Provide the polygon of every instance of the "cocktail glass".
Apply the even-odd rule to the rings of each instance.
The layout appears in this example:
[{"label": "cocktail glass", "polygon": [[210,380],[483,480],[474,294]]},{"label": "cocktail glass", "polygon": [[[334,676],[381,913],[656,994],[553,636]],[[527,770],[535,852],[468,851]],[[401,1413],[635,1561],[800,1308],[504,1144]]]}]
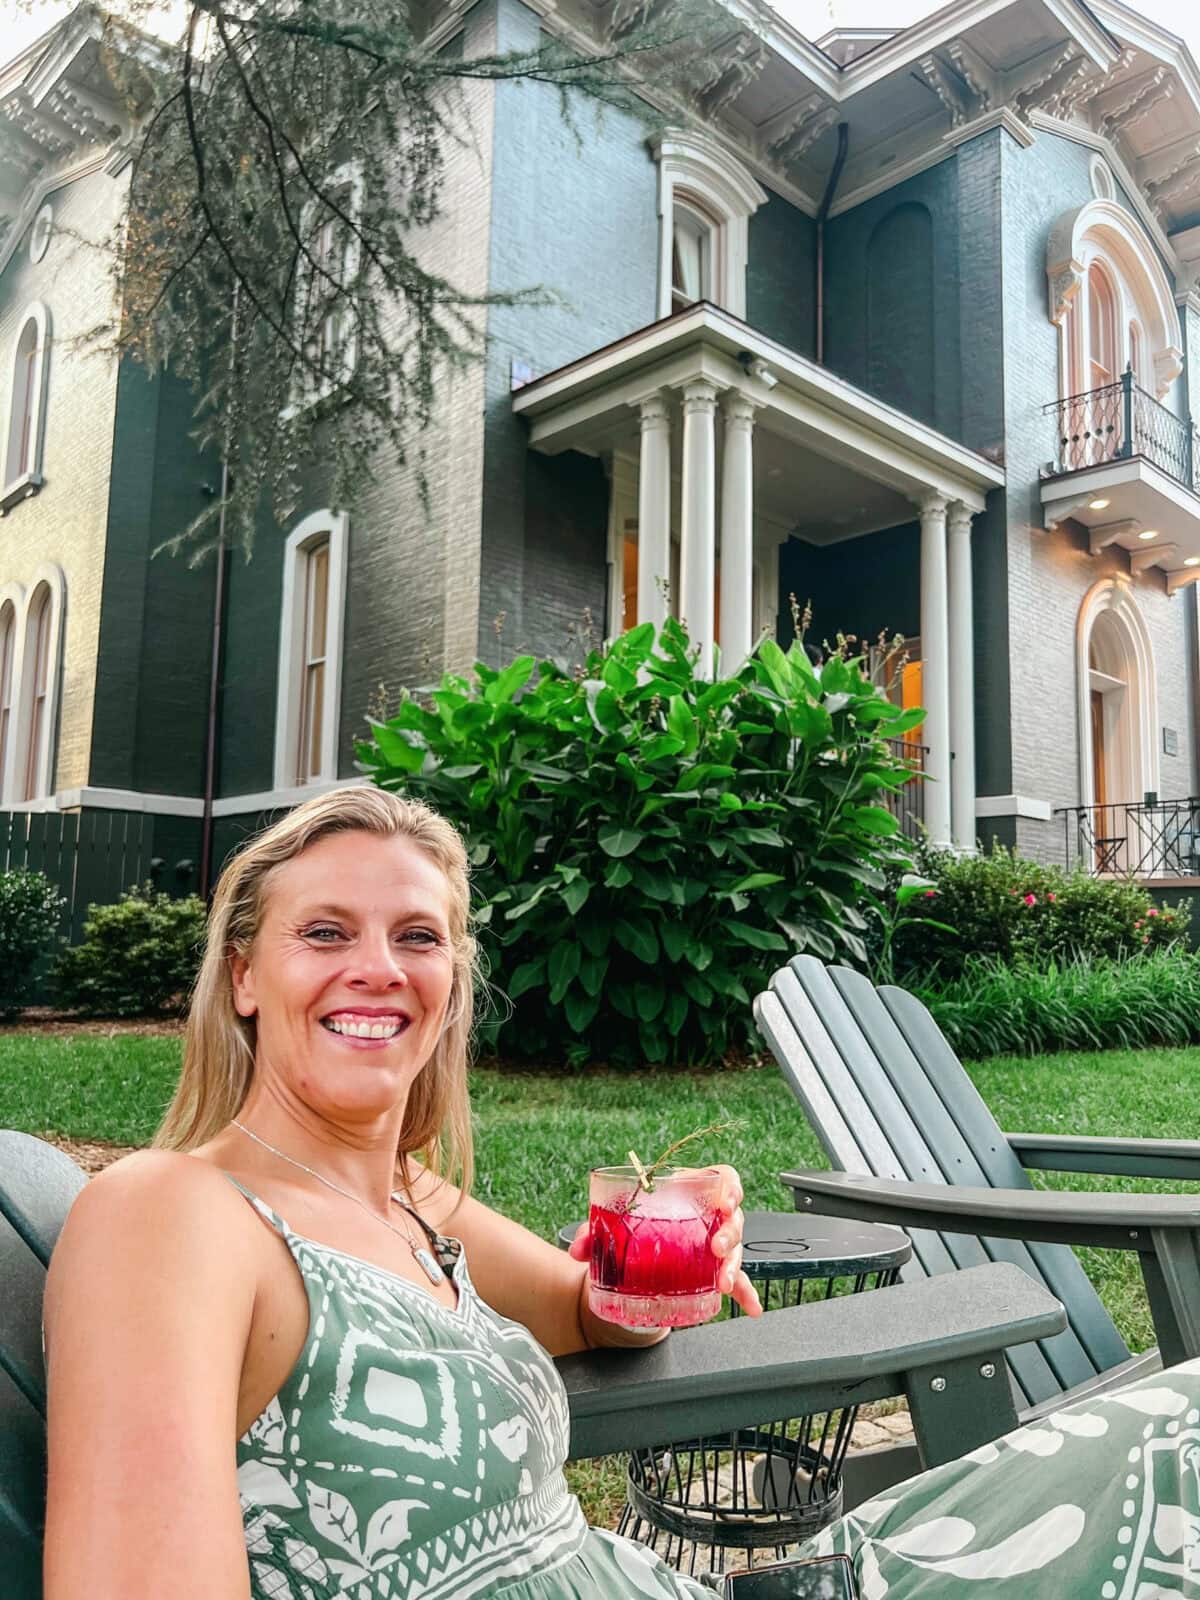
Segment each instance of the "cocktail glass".
[{"label": "cocktail glass", "polygon": [[649,1191],[641,1184],[637,1170],[630,1165],[593,1169],[590,1178],[590,1306],[597,1316],[632,1328],[690,1326],[711,1319],[720,1310],[721,1296],[717,1286],[719,1263],[712,1250],[712,1237],[726,1217],[717,1209],[718,1175],[710,1170],[667,1168],[655,1172]]}]

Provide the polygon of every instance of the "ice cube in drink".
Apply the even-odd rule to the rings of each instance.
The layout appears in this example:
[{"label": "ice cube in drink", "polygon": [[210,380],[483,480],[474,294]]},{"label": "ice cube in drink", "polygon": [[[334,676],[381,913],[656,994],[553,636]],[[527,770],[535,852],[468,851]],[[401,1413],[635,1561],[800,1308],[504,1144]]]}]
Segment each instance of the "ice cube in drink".
[{"label": "ice cube in drink", "polygon": [[656,1174],[650,1191],[641,1185],[634,1167],[597,1168],[591,1175],[590,1214],[591,1239],[590,1304],[596,1316],[631,1327],[688,1326],[708,1320],[720,1309],[721,1297],[717,1285],[718,1261],[712,1250],[712,1238],[724,1219],[715,1204],[717,1181],[713,1171],[669,1169]]}]

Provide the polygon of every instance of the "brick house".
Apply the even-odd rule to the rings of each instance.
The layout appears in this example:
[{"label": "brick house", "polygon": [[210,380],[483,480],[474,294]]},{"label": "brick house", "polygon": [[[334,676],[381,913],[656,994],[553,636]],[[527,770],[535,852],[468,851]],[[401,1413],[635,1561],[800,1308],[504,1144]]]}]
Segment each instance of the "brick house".
[{"label": "brick house", "polygon": [[[1200,74],[1184,45],[1116,0],[959,0],[906,30],[842,30],[810,43],[761,0],[728,0],[729,30],[693,103],[661,107],[661,126],[611,112],[576,138],[547,86],[467,84],[471,136],[449,150],[443,216],[424,240],[432,264],[468,291],[546,285],[559,303],[491,310],[486,360],[446,383],[428,449],[430,511],[411,476],[384,457],[349,509],[332,506],[316,472],[294,526],[263,529],[252,563],[229,569],[215,806],[218,852],[262,814],[354,774],[352,746],[373,695],[520,650],[565,655],[586,613],[609,635],[639,620],[683,615],[706,660],[740,661],[764,631],[792,637],[792,597],[812,605],[814,637],[903,635],[910,659],[888,692],[923,707],[924,820],[937,842],[1003,841],[1049,859],[1080,852],[1089,867],[1193,875],[1198,752],[1200,501],[1192,419],[1200,397]],[[13,221],[0,254],[0,372],[7,383],[0,535],[0,801],[7,807],[152,818],[159,855],[196,856],[204,769],[214,571],[148,554],[220,479],[188,444],[186,395],[72,344],[110,289],[102,262],[76,236],[120,215],[129,128],[105,78],[93,17],[82,8],[0,73],[0,180]],[[478,53],[527,45],[544,29],[604,40],[642,8],[628,0],[445,0],[427,8],[434,42]]]}]

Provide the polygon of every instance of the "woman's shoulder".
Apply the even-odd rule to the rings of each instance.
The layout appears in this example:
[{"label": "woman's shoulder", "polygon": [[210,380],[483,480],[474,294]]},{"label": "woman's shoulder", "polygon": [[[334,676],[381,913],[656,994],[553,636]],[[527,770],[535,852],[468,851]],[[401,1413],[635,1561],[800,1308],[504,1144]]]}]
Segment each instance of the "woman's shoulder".
[{"label": "woman's shoulder", "polygon": [[248,1208],[239,1193],[214,1165],[182,1152],[147,1148],[117,1160],[91,1180],[77,1196],[64,1227],[62,1243],[76,1247],[120,1241],[135,1249],[142,1244],[161,1250],[164,1240],[205,1250],[219,1237],[228,1247],[242,1230],[252,1239],[253,1229],[240,1230],[237,1224]]}]

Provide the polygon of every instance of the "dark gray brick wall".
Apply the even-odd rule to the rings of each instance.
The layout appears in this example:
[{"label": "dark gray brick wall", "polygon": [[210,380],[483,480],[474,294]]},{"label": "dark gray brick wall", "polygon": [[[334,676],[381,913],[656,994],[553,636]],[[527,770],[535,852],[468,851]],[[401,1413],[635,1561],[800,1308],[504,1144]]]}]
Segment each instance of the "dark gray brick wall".
[{"label": "dark gray brick wall", "polygon": [[768,193],[768,200],[750,217],[748,231],[748,260],[746,286],[746,319],[750,325],[811,359],[815,352],[815,221],[775,193]]},{"label": "dark gray brick wall", "polygon": [[914,522],[851,540],[820,546],[793,537],[780,547],[779,639],[788,643],[794,635],[788,597],[794,594],[801,609],[811,602],[812,620],[809,636],[811,642],[833,641],[840,632],[873,643],[880,634],[912,636],[920,631],[919,567],[920,527]]},{"label": "dark gray brick wall", "polygon": [[[511,411],[511,362],[526,361],[535,374],[546,373],[654,320],[657,294],[657,171],[646,142],[649,126],[631,116],[576,103],[574,128],[564,119],[556,90],[528,83],[502,83],[495,90],[490,288],[502,292],[541,286],[558,297],[552,306],[495,308],[489,314],[478,649],[484,660],[520,650],[561,655],[568,626],[578,623],[584,605],[603,605],[607,553],[604,535],[608,493],[597,477],[584,519],[565,542],[573,557],[549,564],[531,531],[541,511],[525,499],[539,484],[539,468],[526,469],[527,430]],[[496,0],[497,38],[502,50],[532,47],[539,35],[539,18],[517,0]],[[492,624],[502,613],[505,620],[500,641]],[[636,440],[636,420],[631,412],[629,437]],[[578,582],[563,581],[572,566]]]}]

